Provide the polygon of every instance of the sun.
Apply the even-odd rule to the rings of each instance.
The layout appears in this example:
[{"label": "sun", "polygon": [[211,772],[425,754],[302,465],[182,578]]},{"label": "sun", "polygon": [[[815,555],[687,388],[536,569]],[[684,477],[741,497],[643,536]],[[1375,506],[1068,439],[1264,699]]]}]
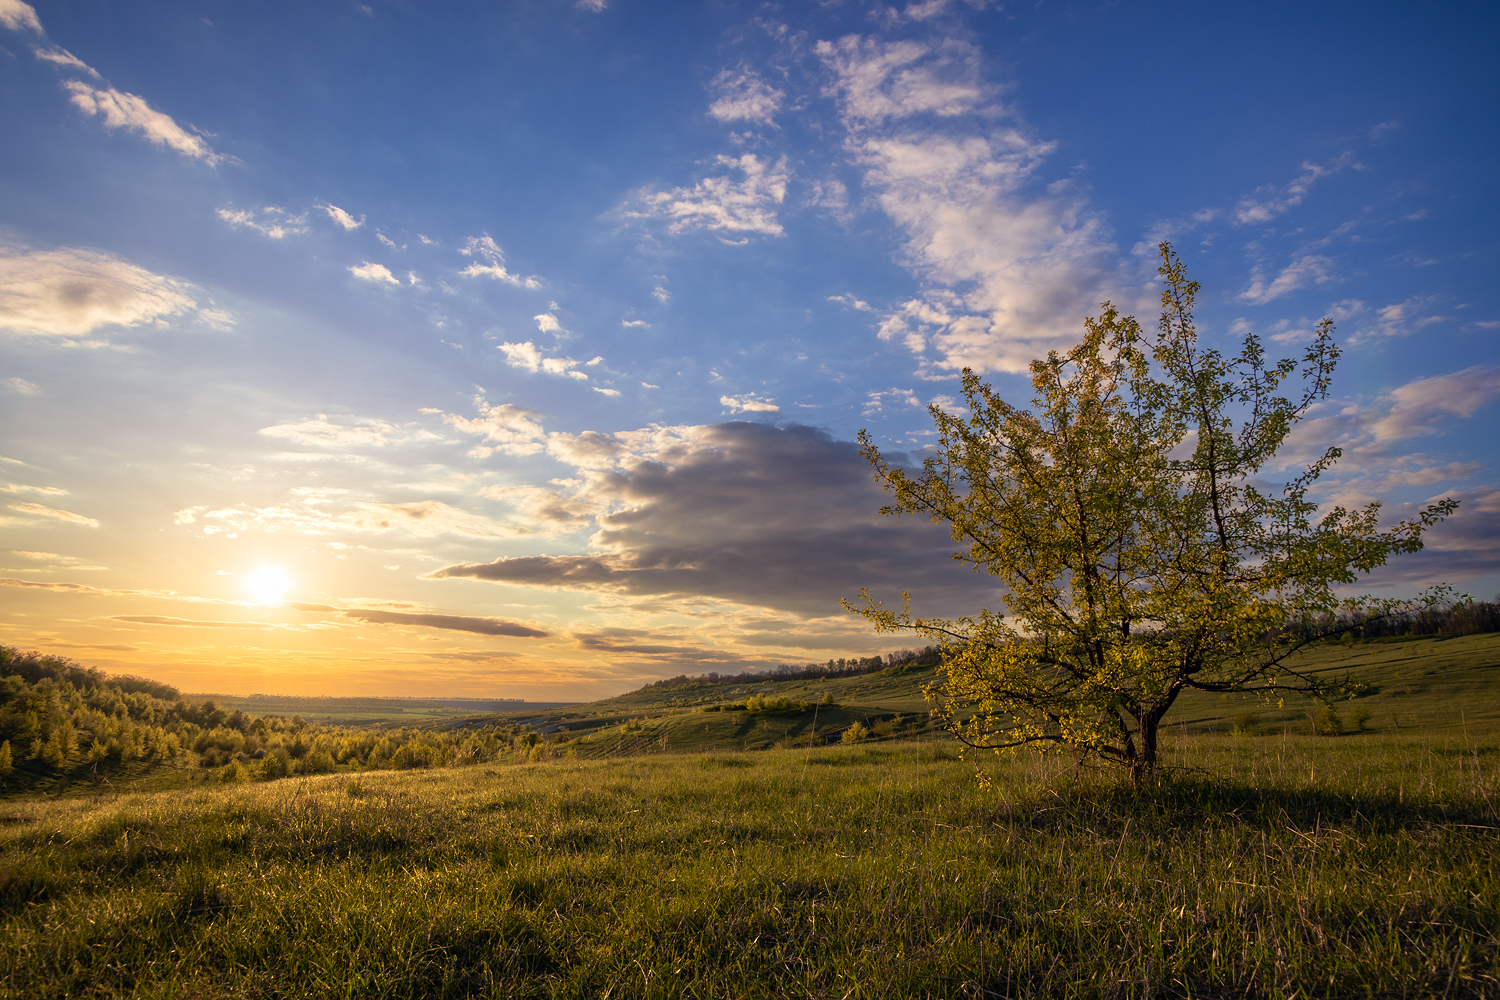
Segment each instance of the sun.
[{"label": "sun", "polygon": [[263,567],[254,573],[247,581],[247,586],[254,599],[261,604],[274,604],[279,602],[290,586],[290,582],[284,572],[279,568]]}]

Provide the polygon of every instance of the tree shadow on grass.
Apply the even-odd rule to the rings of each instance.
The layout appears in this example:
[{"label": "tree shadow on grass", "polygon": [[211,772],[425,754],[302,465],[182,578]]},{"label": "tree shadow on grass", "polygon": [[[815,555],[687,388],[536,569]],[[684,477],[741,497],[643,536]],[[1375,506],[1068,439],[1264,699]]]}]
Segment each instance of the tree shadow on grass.
[{"label": "tree shadow on grass", "polygon": [[1257,829],[1349,827],[1369,832],[1437,826],[1455,827],[1481,834],[1500,832],[1497,804],[1476,796],[1436,799],[1392,792],[1387,794],[1347,794],[1325,788],[1294,789],[1262,787],[1195,776],[1170,776],[1140,791],[1126,783],[1080,782],[1034,791],[987,813],[990,822],[1056,832],[1082,827],[1104,834],[1119,834],[1128,822],[1135,828],[1167,832],[1230,824]]}]

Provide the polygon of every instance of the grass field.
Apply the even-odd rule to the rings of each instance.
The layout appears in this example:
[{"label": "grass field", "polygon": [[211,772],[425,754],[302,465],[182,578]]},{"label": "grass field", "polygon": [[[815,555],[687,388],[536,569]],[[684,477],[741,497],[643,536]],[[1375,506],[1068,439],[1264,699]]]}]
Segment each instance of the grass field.
[{"label": "grass field", "polygon": [[[1357,645],[1372,729],[1336,738],[1309,736],[1305,705],[1260,709],[1256,736],[1228,736],[1229,721],[1248,707],[1213,697],[1184,705],[1166,740],[1164,781],[1138,797],[1120,778],[1061,757],[989,759],[993,784],[982,790],[952,743],[920,728],[859,745],[749,750],[763,744],[750,713],[688,711],[681,691],[568,711],[601,755],[416,771],[372,771],[166,791],[0,799],[0,996],[13,997],[1124,997],[1500,997],[1500,728],[1495,636]],[[911,677],[864,676],[835,689],[845,712],[917,714]],[[709,718],[718,748],[684,752],[690,726]],[[1323,669],[1347,668],[1350,650],[1333,649]],[[692,696],[728,700],[733,692],[706,690]],[[654,742],[630,750],[650,725]]]}]

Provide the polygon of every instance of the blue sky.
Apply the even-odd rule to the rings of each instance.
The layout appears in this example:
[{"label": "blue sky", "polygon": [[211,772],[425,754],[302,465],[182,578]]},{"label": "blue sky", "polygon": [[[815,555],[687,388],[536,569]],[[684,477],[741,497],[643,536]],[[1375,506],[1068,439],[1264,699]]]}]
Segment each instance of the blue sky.
[{"label": "blue sky", "polygon": [[1320,487],[1324,503],[1382,501],[1392,517],[1441,495],[1460,497],[1460,514],[1368,584],[1386,594],[1444,580],[1485,599],[1500,589],[1497,246],[1495,13],[1485,6],[1128,4],[635,4],[625,0],[499,4],[0,3],[0,414],[1,640],[171,681],[189,690],[595,697],[673,674],[863,655],[893,647],[835,604],[864,585],[952,614],[996,603],[984,580],[950,561],[943,531],[876,515],[881,498],[851,442],[864,427],[888,450],[914,452],[931,440],[928,404],[953,405],[965,364],[1023,403],[1027,360],[1072,343],[1102,300],[1154,319],[1154,244],[1172,240],[1202,285],[1201,334],[1221,345],[1252,329],[1290,355],[1328,315],[1345,350],[1331,400],[1297,431],[1289,456],[1336,442],[1347,455]]}]

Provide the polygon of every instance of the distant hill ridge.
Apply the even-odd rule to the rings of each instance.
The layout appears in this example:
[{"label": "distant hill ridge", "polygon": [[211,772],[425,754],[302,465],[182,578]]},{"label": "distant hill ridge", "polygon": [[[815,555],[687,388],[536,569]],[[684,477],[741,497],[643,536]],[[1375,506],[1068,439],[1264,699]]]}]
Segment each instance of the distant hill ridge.
[{"label": "distant hill ridge", "polygon": [[268,709],[311,709],[315,711],[338,712],[342,711],[419,708],[448,708],[481,712],[502,712],[519,710],[527,704],[523,698],[446,698],[276,695],[257,693],[244,696],[210,693],[184,695],[189,699],[212,700],[220,704],[262,707]]}]

